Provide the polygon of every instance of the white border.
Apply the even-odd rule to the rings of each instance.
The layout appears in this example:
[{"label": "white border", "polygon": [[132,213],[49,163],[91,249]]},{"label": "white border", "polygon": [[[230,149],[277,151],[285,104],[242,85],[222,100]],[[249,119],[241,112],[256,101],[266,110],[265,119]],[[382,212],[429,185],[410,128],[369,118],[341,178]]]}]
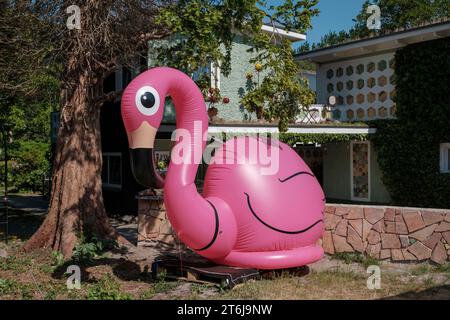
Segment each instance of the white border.
[{"label": "white border", "polygon": [[[350,144],[350,178],[351,196],[351,200],[357,201],[361,201],[370,202],[371,200],[371,145],[369,141],[352,141]],[[368,198],[359,198],[354,196],[354,190],[353,169],[353,146],[356,144],[367,144],[368,146]]]},{"label": "white border", "polygon": [[441,143],[440,146],[440,173],[450,173],[449,160],[449,155],[450,143]]}]

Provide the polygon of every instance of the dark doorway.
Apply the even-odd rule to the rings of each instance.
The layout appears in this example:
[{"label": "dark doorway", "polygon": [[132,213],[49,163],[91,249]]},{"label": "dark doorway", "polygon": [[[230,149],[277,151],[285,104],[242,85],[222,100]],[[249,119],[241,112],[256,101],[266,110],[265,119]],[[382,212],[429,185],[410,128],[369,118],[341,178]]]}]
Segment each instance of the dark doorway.
[{"label": "dark doorway", "polygon": [[302,158],[312,171],[321,185],[323,187],[323,156],[322,147],[314,144],[309,145],[296,145],[294,149],[295,149],[301,158]]}]

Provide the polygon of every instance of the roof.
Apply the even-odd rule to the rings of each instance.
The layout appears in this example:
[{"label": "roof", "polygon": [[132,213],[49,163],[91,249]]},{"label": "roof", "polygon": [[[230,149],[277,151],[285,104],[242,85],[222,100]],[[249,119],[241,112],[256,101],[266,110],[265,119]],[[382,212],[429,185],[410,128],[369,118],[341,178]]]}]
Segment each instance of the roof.
[{"label": "roof", "polygon": [[409,29],[405,29],[382,35],[369,38],[355,40],[315,50],[295,55],[297,60],[309,60],[316,63],[325,63],[368,55],[396,50],[400,48],[411,44],[433,40],[450,36],[450,21],[447,17],[447,19]]},{"label": "roof", "polygon": [[[307,134],[373,134],[376,132],[376,128],[364,124],[350,123],[318,123],[316,124],[298,124],[290,125],[288,129],[288,133]],[[270,123],[263,124],[246,122],[238,123],[230,123],[216,124],[209,124],[208,133],[213,134],[229,133],[231,134],[242,133],[246,134],[265,133],[270,133],[275,134],[279,133],[278,125],[274,123],[268,124]],[[175,125],[165,124],[160,127],[159,132],[171,132],[175,129]]]},{"label": "roof", "polygon": [[261,28],[264,31],[270,33],[274,33],[282,37],[286,38],[292,42],[303,41],[301,40],[306,40],[306,35],[291,31],[287,31],[284,29],[280,27],[278,27],[274,25],[263,24]]}]

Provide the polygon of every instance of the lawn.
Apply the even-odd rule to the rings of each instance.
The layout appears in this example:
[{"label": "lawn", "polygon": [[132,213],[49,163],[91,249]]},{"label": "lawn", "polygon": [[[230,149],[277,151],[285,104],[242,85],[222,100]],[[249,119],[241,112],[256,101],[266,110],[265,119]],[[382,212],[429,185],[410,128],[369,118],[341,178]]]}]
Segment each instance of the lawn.
[{"label": "lawn", "polygon": [[[145,249],[129,250],[125,248],[118,248],[90,256],[83,256],[75,261],[63,261],[59,255],[47,250],[42,250],[31,253],[24,253],[20,251],[22,240],[15,240],[8,248],[9,258],[0,258],[0,299],[85,299],[89,300],[104,299],[278,299],[286,300],[301,299],[450,299],[450,265],[434,266],[427,264],[414,265],[385,263],[378,264],[381,270],[381,288],[377,290],[368,290],[366,266],[375,262],[353,255],[343,255],[327,258],[309,267],[309,273],[301,276],[284,273],[249,281],[230,290],[225,290],[217,286],[176,281],[169,281],[163,275],[154,280],[149,272],[149,260],[145,258]],[[70,264],[80,265],[82,272],[81,289],[67,289],[66,283],[68,275],[64,273]]]}]

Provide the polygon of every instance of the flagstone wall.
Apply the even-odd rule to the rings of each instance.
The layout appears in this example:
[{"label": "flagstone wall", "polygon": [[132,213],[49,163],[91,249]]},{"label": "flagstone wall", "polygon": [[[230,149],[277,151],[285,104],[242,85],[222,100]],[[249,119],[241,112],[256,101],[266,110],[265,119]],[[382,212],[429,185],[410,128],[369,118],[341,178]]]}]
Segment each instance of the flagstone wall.
[{"label": "flagstone wall", "polygon": [[389,259],[393,261],[422,261],[429,260],[441,264],[450,259],[450,210],[425,209],[413,208],[369,206],[337,205],[329,204],[325,209],[325,231],[323,239],[323,246],[326,253],[330,254],[346,252],[358,252],[365,253],[376,259]]},{"label": "flagstone wall", "polygon": [[162,194],[158,195],[146,195],[138,196],[138,246],[144,246],[149,243],[161,242],[170,245],[174,245],[176,242],[176,236],[167,217]]},{"label": "flagstone wall", "polygon": [[[429,260],[441,264],[450,259],[450,210],[423,209],[396,207],[341,205],[327,204],[325,212],[325,230],[322,242],[323,248],[327,254],[331,254],[347,252],[360,252],[381,260],[389,259],[395,262],[402,261],[424,261]],[[162,195],[138,196],[138,245],[142,246],[150,242],[161,242],[171,245],[180,244],[167,218]]]}]

